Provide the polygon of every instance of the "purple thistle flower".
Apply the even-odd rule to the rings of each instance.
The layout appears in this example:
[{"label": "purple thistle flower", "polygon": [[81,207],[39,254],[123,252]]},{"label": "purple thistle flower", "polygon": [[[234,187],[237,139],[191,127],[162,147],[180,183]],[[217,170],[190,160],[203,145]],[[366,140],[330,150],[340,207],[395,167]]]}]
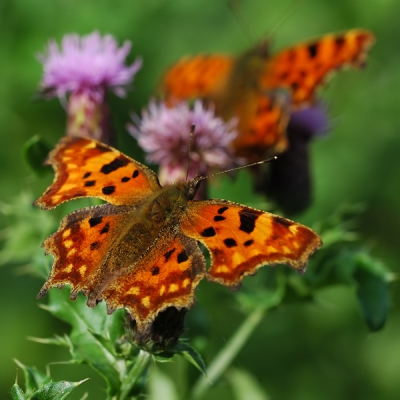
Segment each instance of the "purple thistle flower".
[{"label": "purple thistle flower", "polygon": [[121,97],[125,95],[127,86],[132,80],[137,71],[141,68],[143,62],[139,59],[129,66],[124,65],[125,60],[131,49],[131,43],[127,41],[119,48],[116,40],[110,35],[101,36],[99,32],[94,32],[81,38],[76,34],[70,34],[63,37],[60,49],[54,40],[49,42],[46,55],[41,53],[38,57],[44,68],[44,73],[41,85],[48,95],[62,97],[69,93],[88,91],[93,95],[103,97],[105,89],[109,88],[116,94]]},{"label": "purple thistle flower", "polygon": [[227,122],[220,118],[216,117],[212,108],[205,108],[201,101],[197,100],[191,109],[187,103],[181,103],[172,108],[168,107],[165,103],[159,103],[151,102],[147,111],[143,111],[142,121],[137,116],[133,116],[134,124],[128,127],[129,132],[137,139],[139,144],[147,154],[146,161],[160,165],[159,175],[162,184],[185,180],[186,176],[191,126],[196,125],[190,149],[190,167],[188,175],[189,180],[198,174],[207,175],[210,169],[227,169],[233,167],[236,159],[231,148],[231,142],[237,135],[237,120],[233,119]]},{"label": "purple thistle flower", "polygon": [[46,55],[39,55],[39,59],[43,63],[44,71],[41,85],[44,93],[49,97],[57,96],[62,99],[69,95],[66,107],[68,118],[66,134],[70,136],[84,136],[96,139],[108,143],[112,143],[114,133],[111,126],[108,106],[105,100],[105,94],[108,88],[122,98],[126,93],[126,88],[142,65],[140,58],[128,67],[124,63],[131,47],[131,42],[126,42],[119,48],[117,42],[111,35],[101,36],[98,31],[82,37],[72,34],[64,36],[60,50],[55,41],[50,41]]}]

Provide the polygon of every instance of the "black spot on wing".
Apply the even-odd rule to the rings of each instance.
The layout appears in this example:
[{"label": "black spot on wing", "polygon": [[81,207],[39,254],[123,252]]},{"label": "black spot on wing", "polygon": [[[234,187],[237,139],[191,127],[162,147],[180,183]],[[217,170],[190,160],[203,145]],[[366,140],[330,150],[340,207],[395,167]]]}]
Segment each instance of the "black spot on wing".
[{"label": "black spot on wing", "polygon": [[118,169],[127,165],[130,161],[124,157],[121,156],[116,158],[108,164],[103,165],[100,170],[103,174],[109,174],[114,171]]},{"label": "black spot on wing", "polygon": [[90,180],[92,181],[86,181],[84,185],[85,187],[89,187],[94,186],[96,182],[95,180]]},{"label": "black spot on wing", "polygon": [[254,210],[243,209],[239,212],[240,224],[239,229],[249,234],[253,232],[255,228],[255,222],[259,216],[263,213],[262,212]]},{"label": "black spot on wing", "polygon": [[288,227],[292,225],[292,222],[284,218],[278,216],[274,216],[273,219],[275,222],[283,226]]},{"label": "black spot on wing", "polygon": [[121,182],[123,182],[123,183],[127,182],[132,178],[127,177],[123,177],[122,179],[121,177]]},{"label": "black spot on wing", "polygon": [[88,222],[89,222],[90,227],[93,227],[101,223],[102,222],[102,218],[101,216],[99,217],[94,217],[90,218]]},{"label": "black spot on wing", "polygon": [[345,41],[344,37],[342,36],[340,36],[336,38],[335,42],[338,47],[342,47],[344,45]]},{"label": "black spot on wing", "polygon": [[92,251],[99,248],[100,247],[100,243],[96,241],[96,242],[91,243],[90,247],[90,251],[91,249]]},{"label": "black spot on wing", "polygon": [[216,222],[225,220],[226,218],[220,215],[216,215],[218,216],[214,216],[214,221],[216,221]]},{"label": "black spot on wing", "polygon": [[88,178],[91,174],[91,172],[87,172],[83,175],[83,179],[84,179]]},{"label": "black spot on wing", "polygon": [[224,244],[229,248],[237,246],[237,242],[232,238],[227,238],[225,239],[224,240]]},{"label": "black spot on wing", "polygon": [[111,150],[111,149],[103,145],[98,143],[97,145],[96,143],[96,149],[102,152],[110,152]]},{"label": "black spot on wing", "polygon": [[115,190],[115,186],[105,186],[107,187],[103,187],[102,190],[103,194],[108,195],[113,194]]},{"label": "black spot on wing", "polygon": [[317,54],[317,50],[318,44],[316,43],[312,43],[314,44],[309,45],[307,49],[308,49],[309,54],[311,58],[314,58]]},{"label": "black spot on wing", "polygon": [[168,261],[171,255],[174,253],[175,249],[175,248],[170,250],[164,254],[165,260],[166,261]]},{"label": "black spot on wing", "polygon": [[201,231],[201,236],[206,237],[212,237],[216,235],[216,233],[213,227],[209,227],[205,229],[204,229],[202,233]]},{"label": "black spot on wing", "polygon": [[100,234],[108,233],[110,226],[111,225],[107,222],[100,232]]},{"label": "black spot on wing", "polygon": [[217,212],[219,213],[217,214],[222,214],[227,210],[228,210],[229,207],[225,206],[220,208],[219,208]]},{"label": "black spot on wing", "polygon": [[132,178],[135,178],[139,175],[139,171],[137,170],[135,170],[132,175]]},{"label": "black spot on wing", "polygon": [[155,266],[152,271],[152,276],[158,275],[160,271],[159,267],[157,266]]},{"label": "black spot on wing", "polygon": [[184,262],[188,260],[188,256],[184,248],[178,255],[177,258],[178,263],[180,263]]},{"label": "black spot on wing", "polygon": [[247,247],[253,244],[254,242],[254,240],[252,239],[247,240],[245,243],[244,241],[244,246]]}]

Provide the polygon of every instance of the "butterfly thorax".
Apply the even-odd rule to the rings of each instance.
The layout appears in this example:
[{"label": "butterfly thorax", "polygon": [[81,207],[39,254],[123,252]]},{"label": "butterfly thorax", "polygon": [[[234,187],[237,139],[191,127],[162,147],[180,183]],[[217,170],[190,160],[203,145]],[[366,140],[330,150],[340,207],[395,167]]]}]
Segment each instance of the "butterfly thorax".
[{"label": "butterfly thorax", "polygon": [[104,273],[99,275],[98,281],[89,299],[90,304],[94,302],[109,283],[121,275],[136,268],[152,249],[160,247],[167,237],[172,237],[178,233],[179,221],[188,202],[196,193],[198,180],[167,186],[156,191],[136,207],[126,213],[125,225],[120,229],[118,237],[114,241],[103,265]]},{"label": "butterfly thorax", "polygon": [[188,201],[194,198],[200,181],[200,177],[197,177],[189,182],[182,182],[166,186],[149,198],[143,206],[143,214],[147,220],[151,221],[155,225],[161,224],[162,225],[168,225],[179,222],[179,217],[186,206]]}]

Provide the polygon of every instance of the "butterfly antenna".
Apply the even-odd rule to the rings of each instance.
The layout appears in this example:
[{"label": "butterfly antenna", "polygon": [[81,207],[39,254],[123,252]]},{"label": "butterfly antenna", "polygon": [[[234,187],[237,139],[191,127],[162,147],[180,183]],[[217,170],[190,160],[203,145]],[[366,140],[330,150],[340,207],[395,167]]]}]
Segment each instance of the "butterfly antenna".
[{"label": "butterfly antenna", "polygon": [[203,176],[198,177],[199,181],[214,177],[220,175],[231,172],[246,168],[264,164],[277,160],[279,158],[276,156],[274,156],[268,159],[253,163],[237,167],[222,171],[218,172],[214,174],[202,177]]},{"label": "butterfly antenna", "polygon": [[251,43],[255,41],[255,37],[254,33],[251,28],[251,25],[243,12],[243,9],[240,3],[240,0],[228,0],[228,5],[238,24],[242,30],[244,34],[248,39]]},{"label": "butterfly antenna", "polygon": [[192,124],[191,126],[189,140],[188,154],[187,163],[186,182],[188,181],[189,172],[190,168],[190,164],[191,160],[190,156],[192,149],[194,133],[195,133],[195,124]]},{"label": "butterfly antenna", "polygon": [[276,22],[272,25],[272,27],[269,31],[266,36],[270,38],[271,38],[278,29],[288,20],[290,15],[296,10],[296,6],[297,8],[303,0],[293,0],[287,4],[281,13],[277,18]]}]

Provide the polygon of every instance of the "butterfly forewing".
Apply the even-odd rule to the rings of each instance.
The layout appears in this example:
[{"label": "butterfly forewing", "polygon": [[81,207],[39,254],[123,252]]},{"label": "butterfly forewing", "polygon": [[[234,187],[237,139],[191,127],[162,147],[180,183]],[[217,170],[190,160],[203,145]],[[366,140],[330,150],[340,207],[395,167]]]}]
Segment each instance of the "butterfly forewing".
[{"label": "butterfly forewing", "polygon": [[224,88],[226,79],[229,77],[234,63],[234,59],[228,56],[222,55],[204,55],[184,58],[167,70],[162,80],[160,89],[164,97],[170,101],[176,101],[200,98],[207,98],[212,97],[220,92]]},{"label": "butterfly forewing", "polygon": [[341,34],[329,34],[313,41],[308,41],[283,50],[272,56],[265,65],[264,71],[260,77],[260,86],[265,89],[278,88],[287,88],[292,94],[292,101],[295,108],[303,103],[311,103],[314,99],[316,89],[324,83],[327,77],[338,69],[351,66],[358,68],[364,66],[369,49],[375,41],[374,36],[368,31],[354,29]]},{"label": "butterfly forewing", "polygon": [[263,265],[285,264],[294,268],[300,272],[304,272],[309,258],[322,244],[321,240],[318,235],[309,228],[278,216],[228,201],[216,200],[190,202],[181,223],[182,231],[187,235],[203,243],[208,249],[211,255],[212,263],[207,273],[207,278],[233,288],[239,285],[244,276],[255,273],[258,268]]},{"label": "butterfly forewing", "polygon": [[123,205],[134,204],[160,188],[157,177],[150,169],[109,146],[91,139],[76,137],[64,137],[49,155],[47,163],[52,165],[55,171],[55,181],[35,203],[43,208],[50,209],[64,202],[75,198],[86,197],[97,197],[115,205]]}]

